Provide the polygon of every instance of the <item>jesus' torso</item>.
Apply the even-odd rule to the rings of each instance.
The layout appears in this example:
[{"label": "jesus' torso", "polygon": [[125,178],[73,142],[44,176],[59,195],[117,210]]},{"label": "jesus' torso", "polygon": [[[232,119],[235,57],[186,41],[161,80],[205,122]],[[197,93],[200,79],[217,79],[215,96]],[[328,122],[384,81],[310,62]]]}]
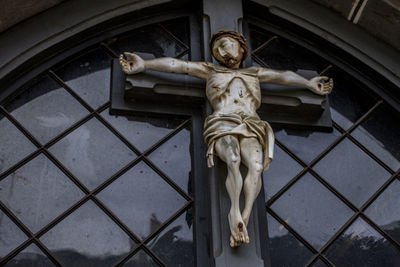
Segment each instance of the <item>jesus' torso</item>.
[{"label": "jesus' torso", "polygon": [[211,104],[215,115],[226,114],[240,114],[258,117],[256,111],[259,107],[261,102],[261,92],[258,78],[254,68],[240,69],[230,69],[212,64],[210,66],[210,73],[207,80],[206,91],[207,97]]}]

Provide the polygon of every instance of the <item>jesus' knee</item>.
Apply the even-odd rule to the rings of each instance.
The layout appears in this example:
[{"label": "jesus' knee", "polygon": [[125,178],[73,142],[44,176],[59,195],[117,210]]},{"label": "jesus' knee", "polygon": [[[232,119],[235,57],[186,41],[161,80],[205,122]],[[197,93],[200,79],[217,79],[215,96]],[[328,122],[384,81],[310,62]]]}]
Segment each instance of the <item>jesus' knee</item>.
[{"label": "jesus' knee", "polygon": [[227,157],[227,161],[226,163],[228,167],[228,168],[233,169],[239,169],[240,164],[241,160],[240,155],[236,154],[237,153],[233,153]]},{"label": "jesus' knee", "polygon": [[263,171],[263,165],[259,162],[254,162],[250,164],[247,165],[249,165],[248,167],[249,171],[252,175],[253,176],[260,176]]}]

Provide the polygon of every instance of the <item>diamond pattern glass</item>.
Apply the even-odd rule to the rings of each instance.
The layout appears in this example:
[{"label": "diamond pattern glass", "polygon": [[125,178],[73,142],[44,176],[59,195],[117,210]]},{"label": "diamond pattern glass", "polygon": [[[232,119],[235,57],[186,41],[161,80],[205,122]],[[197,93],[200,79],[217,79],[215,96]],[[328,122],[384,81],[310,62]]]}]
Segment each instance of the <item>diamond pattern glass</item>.
[{"label": "diamond pattern glass", "polygon": [[164,119],[150,117],[128,116],[116,116],[110,115],[108,110],[106,110],[100,114],[104,118],[124,136],[125,138],[142,152],[149,148],[163,137],[173,131],[183,121],[176,119]]},{"label": "diamond pattern glass", "polygon": [[387,106],[381,106],[364,122],[352,132],[352,135],[361,143],[381,160],[394,170],[398,170],[400,167],[400,127],[399,123],[400,119],[400,114]]},{"label": "diamond pattern glass", "polygon": [[88,201],[49,231],[40,238],[43,243],[54,253],[56,258],[63,264],[67,266],[111,266],[117,262],[136,246],[136,243],[119,227],[97,206],[92,201]]},{"label": "diamond pattern glass", "polygon": [[148,26],[132,32],[111,40],[109,42],[110,47],[118,54],[122,54],[124,52],[141,52],[153,54],[156,57],[174,57],[186,50],[173,40],[169,38],[166,34],[160,27],[154,26]]},{"label": "diamond pattern glass", "polygon": [[375,201],[364,213],[377,224],[388,234],[400,244],[400,187],[400,183],[399,179],[395,179],[392,183]]},{"label": "diamond pattern glass", "polygon": [[149,155],[149,159],[154,162],[157,167],[158,167],[164,172],[176,183],[183,189],[189,192],[190,180],[191,163],[190,146],[190,129],[183,129],[160,147]]},{"label": "diamond pattern glass", "polygon": [[[31,153],[35,150],[35,146],[12,124],[7,118],[3,117],[0,121],[0,174],[1,174],[10,168],[21,160],[26,156]],[[18,147],[18,149],[14,148]]]},{"label": "diamond pattern glass", "polygon": [[27,236],[20,230],[4,212],[0,210],[0,259],[2,258],[8,254],[23,242],[27,240]]},{"label": "diamond pattern glass", "polygon": [[308,163],[314,159],[322,152],[341,135],[339,132],[335,130],[331,133],[320,132],[301,130],[287,129],[283,129],[275,128],[274,131],[276,138],[280,141],[286,146],[297,156],[302,160]]},{"label": "diamond pattern glass", "polygon": [[190,210],[179,217],[172,223],[162,231],[159,235],[149,242],[149,246],[156,255],[168,266],[195,266],[194,261],[194,248],[193,231],[191,222],[188,218],[187,213],[191,214]]},{"label": "diamond pattern glass", "polygon": [[354,213],[334,195],[314,178],[311,174],[306,174],[287,191],[272,205],[272,209],[284,220],[299,233],[310,243],[317,249],[321,248],[351,216]]},{"label": "diamond pattern glass", "polygon": [[268,213],[267,217],[268,223],[269,247],[269,253],[271,257],[271,266],[274,267],[289,266],[287,267],[304,266],[310,260],[313,254],[282,225],[277,221],[270,215]]},{"label": "diamond pattern glass", "polygon": [[45,77],[14,99],[9,103],[5,105],[6,110],[12,114],[19,122],[39,140],[42,144],[46,143],[89,113],[80,103],[63,88],[59,86],[56,82],[46,75]]},{"label": "diamond pattern glass", "polygon": [[345,139],[340,143],[314,167],[317,172],[354,204],[359,207],[366,202],[391,175],[375,161],[348,139]]},{"label": "diamond pattern glass", "polygon": [[301,165],[299,164],[278,146],[276,145],[274,149],[274,158],[270,165],[269,169],[263,173],[264,190],[267,199],[269,199],[274,195],[285,185],[299,173],[302,169]]},{"label": "diamond pattern glass", "polygon": [[136,157],[135,153],[132,151],[109,130],[95,118],[93,118],[65,137],[48,150],[56,156],[77,178],[91,190],[92,190],[125,166]]},{"label": "diamond pattern glass", "polygon": [[362,219],[357,219],[345,232],[344,234],[340,236],[326,252],[327,257],[337,266],[341,266],[345,267],[350,266],[360,266],[367,267],[384,266],[393,267],[400,266],[400,251],[392,246],[392,245]]},{"label": "diamond pattern glass", "polygon": [[[313,71],[320,72],[330,64],[324,60],[317,56],[312,52],[292,42],[290,42],[281,37],[280,37],[273,40],[268,46],[257,51],[256,55],[269,67],[273,69],[284,70],[291,70],[295,72],[299,70],[309,70]],[[268,39],[263,40],[267,41]]]},{"label": "diamond pattern glass", "polygon": [[143,267],[156,267],[161,266],[155,262],[147,253],[142,250],[138,250],[140,251],[138,252],[123,265],[125,267],[134,267],[138,266]]},{"label": "diamond pattern glass", "polygon": [[91,107],[95,109],[110,100],[110,75],[111,57],[106,53],[100,49],[97,49],[77,58],[56,70],[55,73],[74,91],[88,103]]},{"label": "diamond pattern glass", "polygon": [[184,19],[180,19],[172,20],[161,23],[166,29],[170,32],[183,43],[188,46],[189,46],[189,32],[190,34],[189,25],[187,20],[186,18]]},{"label": "diamond pattern glass", "polygon": [[329,96],[329,102],[331,109],[332,119],[344,129],[348,129],[377,102],[375,98],[365,91],[365,86],[344,72],[336,68],[332,68],[326,75],[330,77],[334,80],[334,88]]},{"label": "diamond pattern glass", "polygon": [[327,265],[321,260],[319,259],[311,266],[316,267],[324,267],[329,266]]},{"label": "diamond pattern glass", "polygon": [[34,267],[48,267],[55,266],[52,262],[35,244],[31,244],[12,259],[4,266],[9,267],[29,267],[27,266]]},{"label": "diamond pattern glass", "polygon": [[32,232],[36,232],[46,225],[84,196],[83,192],[78,189],[69,178],[65,176],[61,170],[42,154],[41,154],[17,170],[0,182],[0,199]]},{"label": "diamond pattern glass", "polygon": [[151,233],[158,229],[159,226],[181,207],[185,204],[185,200],[155,172],[144,162],[140,162],[105,189],[98,194],[99,199],[108,207],[136,234],[142,238],[146,237]]}]

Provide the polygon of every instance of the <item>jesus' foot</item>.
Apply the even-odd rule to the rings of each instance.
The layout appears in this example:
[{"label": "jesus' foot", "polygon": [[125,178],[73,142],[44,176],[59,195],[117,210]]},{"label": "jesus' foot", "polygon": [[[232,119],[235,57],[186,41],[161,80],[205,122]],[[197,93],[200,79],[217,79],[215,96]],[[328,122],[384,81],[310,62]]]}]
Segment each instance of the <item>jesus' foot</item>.
[{"label": "jesus' foot", "polygon": [[240,213],[236,213],[236,214],[229,213],[228,217],[231,233],[230,243],[231,247],[236,247],[240,245],[242,243],[249,243],[249,237],[247,231],[247,229],[241,217]]}]

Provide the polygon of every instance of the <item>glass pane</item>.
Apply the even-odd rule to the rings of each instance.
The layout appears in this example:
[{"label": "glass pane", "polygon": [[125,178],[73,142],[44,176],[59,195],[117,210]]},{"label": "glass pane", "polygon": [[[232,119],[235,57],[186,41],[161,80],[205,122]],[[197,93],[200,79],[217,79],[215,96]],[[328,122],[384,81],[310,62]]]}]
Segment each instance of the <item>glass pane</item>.
[{"label": "glass pane", "polygon": [[141,52],[153,54],[156,57],[174,57],[184,51],[184,49],[166,35],[164,31],[159,27],[154,25],[152,26],[148,26],[123,35],[117,38],[113,39],[109,41],[111,47],[117,54],[121,54],[124,52]]},{"label": "glass pane", "polygon": [[32,244],[26,248],[22,251],[5,265],[7,267],[46,267],[55,266],[51,261],[35,244]]},{"label": "glass pane", "polygon": [[357,219],[345,232],[344,234],[340,236],[326,252],[327,257],[337,266],[341,266],[345,267],[348,266],[373,267],[378,266],[393,267],[400,266],[400,251],[395,248],[377,232],[364,221],[361,219]]},{"label": "glass pane", "polygon": [[299,164],[289,156],[289,155],[276,145],[274,149],[274,158],[270,165],[269,169],[263,173],[264,189],[267,199],[269,199],[274,195],[303,169],[300,164]]},{"label": "glass pane", "polygon": [[300,130],[288,129],[283,129],[275,128],[274,131],[276,138],[291,150],[295,154],[304,161],[308,163],[312,161],[341,135],[338,131],[335,130],[331,133]]},{"label": "glass pane", "polygon": [[94,118],[89,121],[65,137],[49,149],[67,168],[91,190],[95,188],[122,168],[137,156],[131,150],[100,122]]},{"label": "glass pane", "polygon": [[108,207],[136,234],[142,238],[146,237],[161,225],[156,222],[163,222],[171,216],[181,207],[185,204],[185,200],[155,172],[144,162],[140,162],[130,170],[119,178],[109,186],[98,194],[99,199]]},{"label": "glass pane", "polygon": [[275,39],[266,47],[258,51],[257,51],[256,55],[268,66],[273,69],[288,70],[296,71],[301,70],[310,70],[315,71],[318,73],[320,72],[330,64],[320,57],[308,50],[281,37]]},{"label": "glass pane", "polygon": [[391,175],[382,167],[347,138],[340,143],[319,162],[317,164],[314,168],[319,174],[338,190],[354,204],[360,208],[378,189]]},{"label": "glass pane", "polygon": [[351,216],[354,213],[342,202],[312,176],[310,174],[306,174],[273,204],[272,207],[279,215],[283,219],[317,249],[321,248]]},{"label": "glass pane", "polygon": [[260,28],[250,25],[250,33],[251,43],[250,41],[251,49],[253,52],[255,50],[263,44],[270,39],[275,36],[275,35],[264,30]]},{"label": "glass pane", "polygon": [[150,242],[149,241],[149,245],[153,252],[168,266],[194,266],[194,250],[193,231],[191,223],[187,218],[187,213],[191,213],[190,210],[184,213],[179,217]]},{"label": "glass pane", "polygon": [[334,87],[329,97],[329,101],[331,108],[332,119],[342,127],[342,128],[347,129],[350,127],[376,103],[376,99],[366,92],[365,91],[365,86],[350,76],[345,72],[341,71],[337,68],[332,68],[326,75],[334,79]]},{"label": "glass pane", "polygon": [[70,179],[64,175],[62,171],[42,154],[37,157],[20,168],[0,182],[0,199],[5,205],[9,207],[32,232],[37,232],[84,196],[83,192],[76,187]]},{"label": "glass pane", "polygon": [[400,186],[400,182],[397,178],[375,201],[365,212],[367,216],[371,219],[377,224],[388,234],[400,244]]},{"label": "glass pane", "polygon": [[135,254],[132,258],[123,265],[125,267],[139,267],[137,266],[144,267],[155,267],[159,266],[147,253],[142,250],[141,250]]},{"label": "glass pane", "polygon": [[62,88],[53,80],[47,76],[38,82],[9,103],[5,107],[17,120],[43,144],[49,141],[89,113],[75,98],[74,98],[63,88]]},{"label": "glass pane", "polygon": [[0,210],[0,259],[8,254],[23,242],[27,240],[27,236],[20,230],[18,226],[14,224],[8,216]]},{"label": "glass pane", "polygon": [[120,228],[98,207],[91,201],[89,201],[74,212],[41,237],[41,241],[54,253],[56,258],[63,264],[67,266],[111,266],[129,253],[137,244]]},{"label": "glass pane", "polygon": [[7,118],[3,117],[0,121],[0,174],[4,172],[24,158],[26,156],[31,153],[35,150],[35,146],[12,124]]},{"label": "glass pane", "polygon": [[269,252],[271,257],[271,261],[272,267],[279,267],[284,266],[290,267],[305,266],[306,264],[311,258],[313,254],[282,225],[271,216],[272,215],[267,214],[268,225],[269,243]]},{"label": "glass pane", "polygon": [[185,19],[179,19],[162,22],[161,24],[170,32],[183,43],[189,46],[189,38],[190,40],[189,33],[189,27],[188,18],[183,18]]},{"label": "glass pane", "polygon": [[55,72],[66,84],[95,109],[110,100],[110,75],[111,57],[100,49],[97,49],[88,53],[84,52],[80,52],[84,55],[68,63],[55,71]]},{"label": "glass pane", "polygon": [[189,179],[191,168],[190,141],[190,129],[183,129],[175,135],[160,147],[149,155],[149,159],[158,167],[164,172],[176,183],[183,189],[187,192],[189,192],[190,184],[190,179]]},{"label": "glass pane", "polygon": [[319,259],[311,266],[316,267],[324,267],[329,266],[323,262],[323,261]]},{"label": "glass pane", "polygon": [[367,120],[354,130],[352,134],[356,139],[385,163],[394,170],[397,170],[400,166],[400,123],[399,125],[400,118],[400,114],[387,106],[380,106]]},{"label": "glass pane", "polygon": [[130,142],[141,151],[143,152],[169,133],[171,132],[182,123],[182,120],[174,119],[164,119],[148,117],[130,116],[116,116],[110,115],[108,110],[106,110],[100,114],[104,118],[114,127]]}]

